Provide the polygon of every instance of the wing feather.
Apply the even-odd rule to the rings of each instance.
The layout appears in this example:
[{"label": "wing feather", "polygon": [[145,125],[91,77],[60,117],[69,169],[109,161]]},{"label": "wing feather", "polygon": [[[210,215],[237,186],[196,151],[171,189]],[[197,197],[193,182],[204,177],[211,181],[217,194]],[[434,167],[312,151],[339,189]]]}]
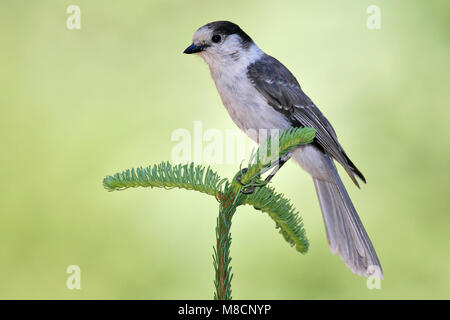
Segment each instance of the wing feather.
[{"label": "wing feather", "polygon": [[265,98],[272,107],[286,115],[291,121],[293,126],[302,126],[311,127],[316,130],[316,137],[315,142],[323,151],[341,164],[347,172],[355,184],[359,187],[355,174],[365,183],[365,178],[348,157],[339,142],[333,128],[329,122],[312,101],[303,91],[293,74],[277,60],[271,56],[265,55],[265,56],[249,66],[247,76],[254,86]]}]

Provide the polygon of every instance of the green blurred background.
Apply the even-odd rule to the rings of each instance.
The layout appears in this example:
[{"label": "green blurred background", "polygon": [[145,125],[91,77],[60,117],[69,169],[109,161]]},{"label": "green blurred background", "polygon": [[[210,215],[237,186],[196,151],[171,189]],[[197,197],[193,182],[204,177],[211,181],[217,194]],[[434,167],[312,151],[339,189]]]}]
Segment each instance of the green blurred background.
[{"label": "green blurred background", "polygon": [[[367,290],[366,280],[353,274],[328,249],[322,219],[311,179],[292,162],[274,178],[274,187],[292,200],[301,213],[311,245],[309,253],[303,256],[287,245],[275,229],[271,219],[247,206],[239,209],[232,228],[233,297],[237,299],[335,299],[450,298],[449,127],[449,1],[157,1],[44,1],[4,0],[0,2],[0,121],[1,143],[0,172],[2,180],[0,194],[0,298],[123,299],[209,299],[213,297],[212,248],[215,242],[215,225],[218,208],[214,199],[191,191],[139,189],[109,193],[102,188],[103,176],[128,168],[170,160],[172,147],[171,134],[177,127],[192,130],[194,120],[203,120],[204,128],[235,129],[222,104],[203,60],[180,53],[190,44],[193,32],[207,22],[226,19],[240,24],[266,52],[278,58],[296,75],[305,90],[334,125],[346,151],[367,177],[368,183],[358,190],[345,175],[344,180],[376,248],[386,274],[380,290]],[[81,6],[81,30],[66,29],[66,7],[72,3]],[[66,289],[66,267],[73,264],[81,267],[81,290]],[[381,30],[368,30],[366,8],[373,3],[381,8]],[[233,176],[239,164],[218,164],[214,166],[223,177]]]}]

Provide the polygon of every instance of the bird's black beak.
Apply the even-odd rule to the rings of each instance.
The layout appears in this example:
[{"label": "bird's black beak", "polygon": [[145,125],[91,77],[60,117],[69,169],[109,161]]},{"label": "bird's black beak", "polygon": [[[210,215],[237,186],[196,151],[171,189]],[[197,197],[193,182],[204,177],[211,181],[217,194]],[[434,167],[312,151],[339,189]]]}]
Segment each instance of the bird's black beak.
[{"label": "bird's black beak", "polygon": [[205,45],[197,46],[193,44],[192,44],[184,50],[183,53],[187,54],[191,54],[200,52],[204,50],[206,46]]}]

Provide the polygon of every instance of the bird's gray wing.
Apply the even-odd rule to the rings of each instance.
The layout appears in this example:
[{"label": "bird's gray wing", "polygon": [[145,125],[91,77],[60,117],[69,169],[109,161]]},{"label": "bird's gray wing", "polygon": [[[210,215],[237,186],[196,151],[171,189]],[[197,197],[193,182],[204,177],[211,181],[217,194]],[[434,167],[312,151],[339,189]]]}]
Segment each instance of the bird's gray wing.
[{"label": "bird's gray wing", "polygon": [[284,114],[291,122],[293,126],[302,126],[311,127],[316,130],[316,135],[315,144],[324,152],[339,162],[345,169],[355,184],[359,187],[355,174],[365,183],[365,178],[348,157],[338,141],[335,131],[329,122],[306,94],[302,90],[298,82],[291,72],[282,64],[274,58],[268,55],[263,57],[252,64],[248,66],[247,76],[256,89],[266,98],[269,104],[278,111]]}]

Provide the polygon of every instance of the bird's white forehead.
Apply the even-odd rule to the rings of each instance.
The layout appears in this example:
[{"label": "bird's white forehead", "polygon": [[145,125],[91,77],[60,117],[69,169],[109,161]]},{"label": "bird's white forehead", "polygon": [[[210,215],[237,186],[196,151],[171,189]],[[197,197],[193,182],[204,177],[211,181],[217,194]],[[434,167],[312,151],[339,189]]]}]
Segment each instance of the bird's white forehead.
[{"label": "bird's white forehead", "polygon": [[206,26],[202,27],[195,32],[193,36],[193,43],[197,45],[200,44],[207,42],[212,37],[213,29],[210,28]]}]

